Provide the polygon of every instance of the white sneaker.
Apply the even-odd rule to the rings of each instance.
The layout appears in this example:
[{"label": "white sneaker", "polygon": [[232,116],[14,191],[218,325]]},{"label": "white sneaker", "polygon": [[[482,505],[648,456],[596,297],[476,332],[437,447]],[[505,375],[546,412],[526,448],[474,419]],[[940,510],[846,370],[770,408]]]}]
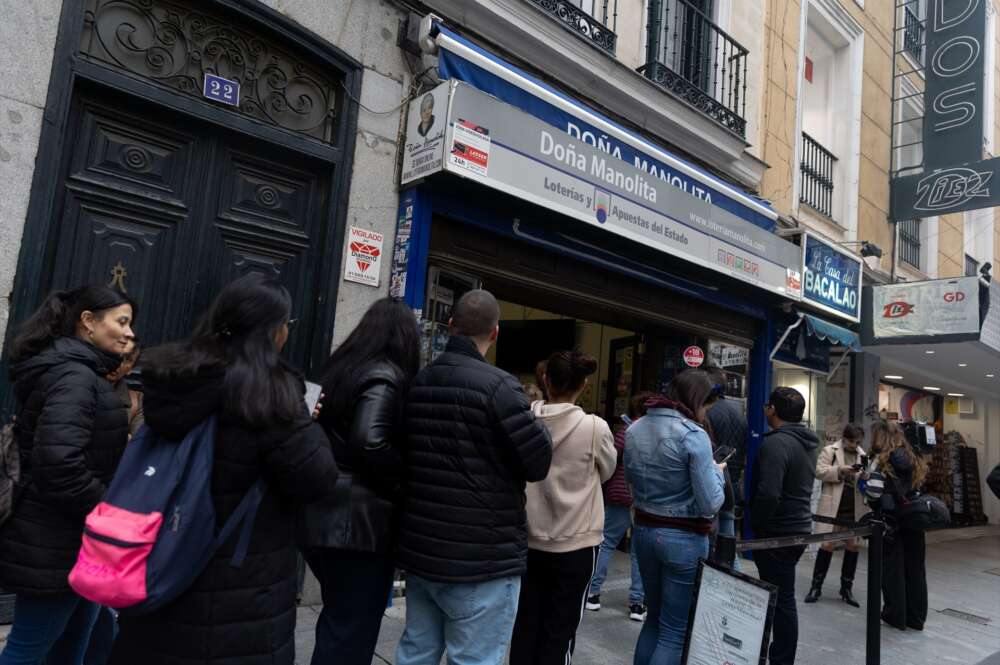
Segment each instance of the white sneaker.
[{"label": "white sneaker", "polygon": [[600,596],[599,594],[588,596],[585,606],[586,610],[594,611],[598,611],[601,609]]},{"label": "white sneaker", "polygon": [[632,603],[629,607],[629,619],[634,621],[641,622],[645,620],[647,611],[645,606],[640,603]]}]

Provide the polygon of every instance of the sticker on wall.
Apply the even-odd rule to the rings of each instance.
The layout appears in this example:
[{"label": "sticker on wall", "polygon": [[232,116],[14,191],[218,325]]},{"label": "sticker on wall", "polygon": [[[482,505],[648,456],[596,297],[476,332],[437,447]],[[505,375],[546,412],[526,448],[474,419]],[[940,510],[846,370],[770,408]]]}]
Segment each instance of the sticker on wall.
[{"label": "sticker on wall", "polygon": [[477,175],[487,177],[491,141],[488,129],[463,119],[458,119],[454,125],[454,131],[449,158],[450,164]]},{"label": "sticker on wall", "polygon": [[348,249],[348,255],[345,264],[344,280],[375,287],[379,286],[383,241],[383,235],[377,232],[352,226],[349,230]]},{"label": "sticker on wall", "polygon": [[704,351],[699,346],[688,346],[683,353],[683,359],[686,365],[695,368],[699,367],[704,363],[705,357]]}]

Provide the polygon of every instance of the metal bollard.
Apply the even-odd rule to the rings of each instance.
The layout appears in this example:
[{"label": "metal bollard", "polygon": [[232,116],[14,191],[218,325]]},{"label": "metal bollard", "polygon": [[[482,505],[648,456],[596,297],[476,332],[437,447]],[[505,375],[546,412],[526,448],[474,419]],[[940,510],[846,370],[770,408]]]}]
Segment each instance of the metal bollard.
[{"label": "metal bollard", "polygon": [[885,525],[880,508],[876,502],[871,523],[872,532],[869,540],[867,590],[866,665],[880,665],[881,603],[883,540]]}]

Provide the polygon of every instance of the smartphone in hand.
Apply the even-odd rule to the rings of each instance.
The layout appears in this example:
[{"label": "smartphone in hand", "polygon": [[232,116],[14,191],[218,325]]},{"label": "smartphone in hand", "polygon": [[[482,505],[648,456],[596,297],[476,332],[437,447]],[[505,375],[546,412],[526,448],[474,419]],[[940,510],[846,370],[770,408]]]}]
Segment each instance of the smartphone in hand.
[{"label": "smartphone in hand", "polygon": [[732,447],[723,445],[718,447],[713,454],[716,463],[721,464],[726,462],[736,453],[736,449]]},{"label": "smartphone in hand", "polygon": [[305,397],[304,397],[308,412],[312,415],[315,411],[318,403],[322,394],[322,386],[318,384],[306,381],[305,384],[306,388]]}]

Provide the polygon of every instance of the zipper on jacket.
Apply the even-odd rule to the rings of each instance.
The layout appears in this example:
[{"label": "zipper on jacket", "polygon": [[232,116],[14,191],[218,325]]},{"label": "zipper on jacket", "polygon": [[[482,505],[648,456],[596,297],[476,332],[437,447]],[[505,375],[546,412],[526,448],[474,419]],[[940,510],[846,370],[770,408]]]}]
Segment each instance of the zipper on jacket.
[{"label": "zipper on jacket", "polygon": [[177,532],[179,528],[180,518],[181,520],[180,510],[179,506],[175,506],[175,509],[171,519],[171,529],[173,532]]}]

